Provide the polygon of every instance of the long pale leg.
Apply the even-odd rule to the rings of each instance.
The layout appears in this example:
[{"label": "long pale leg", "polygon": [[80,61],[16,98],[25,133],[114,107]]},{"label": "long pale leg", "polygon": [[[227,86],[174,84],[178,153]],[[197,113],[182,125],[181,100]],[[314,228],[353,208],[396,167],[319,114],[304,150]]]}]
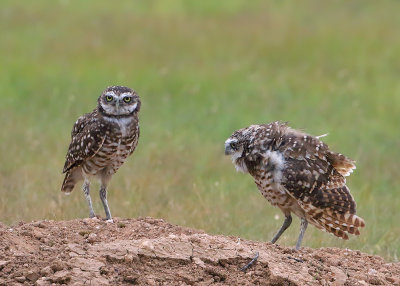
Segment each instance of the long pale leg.
[{"label": "long pale leg", "polygon": [[291,225],[292,219],[291,215],[290,214],[286,216],[284,221],[283,224],[278,232],[273,238],[271,241],[273,243],[275,243],[280,237],[289,226]]},{"label": "long pale leg", "polygon": [[89,181],[85,179],[84,183],[82,187],[84,194],[88,204],[90,213],[89,216],[91,218],[95,217],[95,214],[93,209],[92,202],[90,195],[90,183]]},{"label": "long pale leg", "polygon": [[110,210],[108,205],[107,196],[107,185],[103,183],[101,185],[100,192],[99,192],[101,200],[103,204],[106,216],[106,220],[110,222],[113,222]]},{"label": "long pale leg", "polygon": [[301,223],[300,232],[297,243],[296,244],[296,250],[300,250],[299,249],[301,245],[302,240],[304,236],[304,234],[306,230],[308,225],[308,221],[304,218],[301,218]]}]

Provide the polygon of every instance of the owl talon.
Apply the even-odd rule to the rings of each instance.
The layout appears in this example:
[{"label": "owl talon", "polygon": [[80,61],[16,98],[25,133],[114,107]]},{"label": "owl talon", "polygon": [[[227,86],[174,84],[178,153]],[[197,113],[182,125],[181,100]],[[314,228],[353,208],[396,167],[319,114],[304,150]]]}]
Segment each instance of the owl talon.
[{"label": "owl talon", "polygon": [[243,272],[245,271],[253,265],[257,260],[259,256],[259,252],[256,252],[256,254],[254,258],[246,265],[241,268],[240,271],[244,271]]},{"label": "owl talon", "polygon": [[304,260],[290,256],[287,256],[288,259],[291,259],[297,261],[295,262],[303,263],[304,261]]}]

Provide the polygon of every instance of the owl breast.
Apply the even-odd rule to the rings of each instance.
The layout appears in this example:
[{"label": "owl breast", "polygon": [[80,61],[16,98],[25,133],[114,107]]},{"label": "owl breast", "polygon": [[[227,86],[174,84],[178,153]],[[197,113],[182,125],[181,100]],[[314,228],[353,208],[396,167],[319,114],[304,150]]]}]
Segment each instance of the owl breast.
[{"label": "owl breast", "polygon": [[304,217],[304,212],[298,202],[290,195],[284,191],[284,187],[278,183],[269,182],[262,178],[266,176],[261,177],[255,177],[255,182],[260,192],[264,197],[271,205],[276,206],[282,210],[284,214],[292,212],[300,217]]},{"label": "owl breast", "polygon": [[281,184],[282,180],[282,173],[285,163],[285,158],[280,152],[272,151],[268,151],[263,155],[262,164],[253,167],[251,171],[255,182],[260,192],[271,204],[271,205],[279,207],[284,213],[293,212],[300,217],[304,217],[304,211],[302,211],[301,207],[295,199],[286,191],[284,186]]},{"label": "owl breast", "polygon": [[123,118],[110,120],[105,125],[105,129],[104,131],[106,136],[103,144],[95,156],[89,159],[82,165],[82,169],[85,175],[95,176],[110,175],[114,174],[122,165],[130,154],[133,152],[137,145],[139,133],[139,127],[135,120],[128,118]]}]

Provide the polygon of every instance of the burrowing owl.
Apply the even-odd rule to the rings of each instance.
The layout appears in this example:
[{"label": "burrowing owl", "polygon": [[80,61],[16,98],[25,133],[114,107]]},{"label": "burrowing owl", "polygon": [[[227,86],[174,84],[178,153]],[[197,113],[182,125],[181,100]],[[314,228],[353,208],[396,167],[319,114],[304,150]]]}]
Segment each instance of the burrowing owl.
[{"label": "burrowing owl", "polygon": [[84,180],[83,187],[83,191],[90,209],[90,218],[95,216],[89,191],[90,184],[89,179],[96,176],[101,182],[100,193],[100,197],[104,207],[107,220],[112,221],[112,219],[107,200],[107,186],[112,176],[121,166],[125,161],[128,156],[132,154],[137,145],[139,137],[139,124],[138,113],[140,109],[141,103],[139,96],[131,88],[120,86],[112,86],[105,89],[98,99],[97,107],[93,111],[82,116],[75,122],[71,135],[72,139],[67,153],[63,173],[66,173],[61,189],[64,193],[70,193],[78,181]]},{"label": "burrowing owl", "polygon": [[251,174],[254,178],[256,184],[261,193],[271,204],[280,208],[285,216],[284,223],[272,240],[272,244],[276,242],[282,234],[290,225],[292,221],[291,212],[301,218],[301,228],[295,249],[299,249],[306,229],[309,222],[318,228],[328,232],[343,239],[348,239],[348,234],[360,235],[359,228],[365,226],[364,220],[356,215],[356,204],[351,195],[345,179],[355,168],[355,162],[341,154],[330,151],[327,145],[315,137],[293,129],[281,122],[275,122],[265,125],[252,125],[234,132],[225,142],[225,155],[232,155],[232,160],[238,171]]}]

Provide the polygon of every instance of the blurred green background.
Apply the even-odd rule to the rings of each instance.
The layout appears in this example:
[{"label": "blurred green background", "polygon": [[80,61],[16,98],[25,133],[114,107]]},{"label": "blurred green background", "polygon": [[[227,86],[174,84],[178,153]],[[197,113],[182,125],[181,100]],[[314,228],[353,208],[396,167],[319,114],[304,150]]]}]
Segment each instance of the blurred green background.
[{"label": "blurred green background", "polygon": [[[347,180],[358,205],[358,214],[366,220],[367,226],[359,237],[343,241],[311,227],[306,232],[304,246],[356,248],[398,262],[400,251],[400,175],[399,171],[400,79],[400,1],[276,1],[214,0],[192,1],[175,0],[121,1],[19,1],[3,0],[0,4],[0,120],[0,220],[5,223],[43,219],[70,219],[88,216],[88,209],[79,185],[69,198],[60,193],[61,173],[72,127],[77,117],[93,109],[102,90],[109,85],[126,85],[137,90],[142,99],[140,143],[134,154],[113,178],[110,187],[109,201],[112,214],[117,217],[151,216],[165,219],[172,223],[203,229],[211,233],[240,236],[247,239],[269,241],[284,221],[279,209],[273,207],[259,194],[251,177],[236,172],[230,160],[223,153],[224,141],[234,130],[256,123],[266,123],[277,120],[289,121],[291,126],[318,135],[329,132],[324,140],[332,149],[345,154],[357,161],[357,171]],[[297,218],[279,242],[292,247],[297,239],[300,222]],[[104,217],[96,186],[92,186],[92,195],[97,213]]]}]

